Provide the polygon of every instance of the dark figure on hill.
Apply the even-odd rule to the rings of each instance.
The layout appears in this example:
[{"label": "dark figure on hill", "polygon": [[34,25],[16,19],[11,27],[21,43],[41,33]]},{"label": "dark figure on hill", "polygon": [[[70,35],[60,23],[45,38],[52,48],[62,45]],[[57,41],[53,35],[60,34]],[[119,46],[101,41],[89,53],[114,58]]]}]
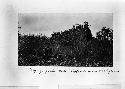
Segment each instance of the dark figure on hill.
[{"label": "dark figure on hill", "polygon": [[89,28],[90,25],[87,24],[89,23],[85,21],[84,24],[84,28],[86,32],[86,35],[87,41],[91,40],[92,36],[91,30]]}]

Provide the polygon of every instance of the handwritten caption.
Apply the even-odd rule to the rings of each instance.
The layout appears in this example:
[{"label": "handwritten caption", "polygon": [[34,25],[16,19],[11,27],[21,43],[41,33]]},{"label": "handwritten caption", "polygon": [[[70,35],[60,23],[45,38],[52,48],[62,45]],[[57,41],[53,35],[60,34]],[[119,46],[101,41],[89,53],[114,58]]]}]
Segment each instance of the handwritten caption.
[{"label": "handwritten caption", "polygon": [[43,74],[54,73],[58,73],[56,72],[61,73],[76,73],[74,74],[83,73],[107,73],[108,74],[121,72],[119,70],[115,69],[107,69],[109,68],[105,69],[98,69],[96,70],[97,69],[93,70],[82,69],[84,70],[74,69],[69,70],[61,69],[56,69],[52,68],[54,69],[49,69],[45,70],[39,69],[29,68],[29,70],[35,74]]}]

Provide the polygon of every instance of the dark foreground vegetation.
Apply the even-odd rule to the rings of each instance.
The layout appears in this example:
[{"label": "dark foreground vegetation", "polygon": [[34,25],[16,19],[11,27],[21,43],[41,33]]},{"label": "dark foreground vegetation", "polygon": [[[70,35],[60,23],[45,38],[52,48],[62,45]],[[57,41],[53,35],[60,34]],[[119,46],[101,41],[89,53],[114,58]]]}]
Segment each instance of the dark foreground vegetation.
[{"label": "dark foreground vegetation", "polygon": [[100,31],[96,33],[96,37],[93,36],[89,27],[88,22],[84,22],[84,25],[79,24],[73,25],[73,27],[71,29],[63,31],[64,32],[55,32],[49,37],[46,36],[41,34],[37,35],[31,34],[21,34],[18,30],[18,65],[21,66],[61,66],[80,67],[113,67],[113,30],[109,28],[103,27]]}]

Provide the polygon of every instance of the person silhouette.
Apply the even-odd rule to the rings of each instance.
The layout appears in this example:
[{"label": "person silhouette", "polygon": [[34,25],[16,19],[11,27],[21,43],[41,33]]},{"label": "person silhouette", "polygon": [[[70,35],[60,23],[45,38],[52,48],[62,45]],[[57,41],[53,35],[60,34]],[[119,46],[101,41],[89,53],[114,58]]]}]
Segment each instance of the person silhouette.
[{"label": "person silhouette", "polygon": [[88,41],[92,38],[92,34],[90,29],[89,28],[90,25],[87,24],[89,23],[85,21],[84,24],[84,28],[86,32],[87,41]]}]

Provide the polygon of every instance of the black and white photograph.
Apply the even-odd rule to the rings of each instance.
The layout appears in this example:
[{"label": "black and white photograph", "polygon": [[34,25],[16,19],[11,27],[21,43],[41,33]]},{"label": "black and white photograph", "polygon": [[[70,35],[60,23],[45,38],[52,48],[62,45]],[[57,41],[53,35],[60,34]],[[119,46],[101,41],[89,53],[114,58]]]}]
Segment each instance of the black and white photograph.
[{"label": "black and white photograph", "polygon": [[111,13],[18,13],[18,66],[55,66],[74,67],[113,67],[113,14]]},{"label": "black and white photograph", "polygon": [[125,45],[125,2],[122,0],[1,0],[0,3],[0,89],[125,89]]}]

